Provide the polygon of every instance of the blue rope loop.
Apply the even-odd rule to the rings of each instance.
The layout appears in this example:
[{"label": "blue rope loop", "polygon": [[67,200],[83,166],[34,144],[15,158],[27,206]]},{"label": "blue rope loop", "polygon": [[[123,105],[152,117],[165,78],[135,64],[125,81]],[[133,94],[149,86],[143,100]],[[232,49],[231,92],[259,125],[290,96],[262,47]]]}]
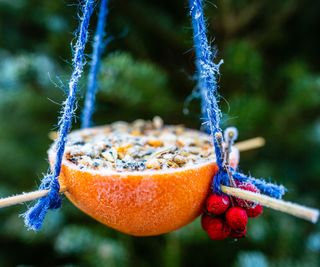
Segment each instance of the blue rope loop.
[{"label": "blue rope loop", "polygon": [[213,62],[216,56],[217,52],[216,48],[211,48],[208,42],[207,36],[207,32],[203,8],[202,0],[189,0],[190,13],[192,20],[194,46],[196,58],[195,63],[197,71],[198,81],[198,86],[201,98],[201,115],[204,120],[207,127],[205,130],[210,132],[213,138],[213,143],[216,156],[216,160],[219,170],[213,179],[212,184],[212,191],[218,194],[222,194],[221,189],[221,184],[229,186],[230,177],[227,172],[229,172],[233,179],[237,180],[240,182],[252,183],[259,189],[262,194],[265,194],[275,198],[281,198],[286,191],[286,189],[281,185],[270,184],[261,179],[257,179],[250,177],[231,169],[229,166],[225,166],[224,159],[225,155],[221,144],[223,140],[222,131],[220,127],[221,113],[218,103],[219,96],[217,91],[218,87],[217,82],[217,77],[219,74],[219,68],[223,61],[220,61],[217,65]]},{"label": "blue rope loop", "polygon": [[222,63],[216,64],[213,61],[217,53],[216,49],[211,49],[207,39],[207,33],[202,3],[202,0],[189,0],[190,12],[192,18],[193,36],[196,59],[196,66],[198,74],[198,85],[200,92],[202,108],[201,106],[202,116],[208,126],[208,129],[213,137],[213,141],[217,164],[220,169],[214,179],[213,188],[216,192],[220,192],[220,183],[227,183],[227,173],[223,165],[223,152],[220,147],[219,142],[216,137],[218,135],[222,136],[222,132],[220,126],[221,112],[218,105],[217,82],[217,75],[219,75],[219,68]]},{"label": "blue rope loop", "polygon": [[59,121],[59,130],[58,139],[55,146],[56,152],[54,165],[51,174],[45,176],[41,182],[40,189],[45,189],[49,190],[49,194],[45,197],[42,198],[24,214],[25,224],[28,229],[37,231],[41,229],[45,217],[49,209],[58,209],[61,205],[61,199],[59,193],[60,187],[58,179],[61,169],[61,165],[65,148],[65,144],[67,139],[67,135],[72,125],[72,119],[74,114],[78,84],[80,78],[85,64],[85,56],[84,52],[88,37],[88,30],[90,18],[94,10],[95,0],[86,0],[82,6],[82,16],[80,20],[79,30],[77,40],[74,49],[74,53],[72,61],[73,71],[69,83],[69,90],[67,98],[64,103],[61,117]]},{"label": "blue rope loop", "polygon": [[46,198],[50,199],[49,204],[48,202],[49,208],[50,209],[58,209],[61,205],[61,198],[59,197],[59,193],[60,187],[59,183],[57,179],[56,178],[55,180],[53,175],[46,175],[42,180],[41,184],[39,188],[41,190],[45,190],[49,188],[51,189],[49,192],[48,197]]},{"label": "blue rope loop", "polygon": [[[217,133],[220,129],[220,125],[219,125],[221,114],[219,110],[217,99],[218,99],[217,90],[217,84],[216,77],[219,73],[219,68],[223,61],[221,61],[216,65],[213,61],[217,53],[217,49],[211,49],[207,39],[207,32],[204,14],[203,13],[202,0],[189,0],[190,12],[192,19],[193,33],[193,37],[195,53],[196,58],[195,62],[198,74],[198,84],[201,100],[201,117],[205,122],[210,120]],[[212,109],[216,112],[215,117],[209,117],[209,113]],[[210,130],[205,127],[206,131]]]},{"label": "blue rope loop", "polygon": [[88,81],[87,90],[85,98],[84,107],[82,114],[81,128],[86,128],[91,126],[92,116],[94,112],[95,102],[95,97],[98,89],[97,78],[100,68],[100,62],[101,56],[105,48],[106,44],[104,40],[105,34],[105,28],[106,20],[108,13],[108,0],[101,0],[99,12],[96,32],[94,38],[92,57],[91,64],[88,76]]}]

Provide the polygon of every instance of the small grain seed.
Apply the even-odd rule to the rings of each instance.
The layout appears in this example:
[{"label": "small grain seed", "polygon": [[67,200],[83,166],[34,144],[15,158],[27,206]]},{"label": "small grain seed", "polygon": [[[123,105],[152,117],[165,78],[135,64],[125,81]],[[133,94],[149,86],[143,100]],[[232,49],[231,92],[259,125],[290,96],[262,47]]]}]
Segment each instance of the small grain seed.
[{"label": "small grain seed", "polygon": [[166,162],[166,160],[164,159],[156,159],[158,160],[160,164],[165,164]]},{"label": "small grain seed", "polygon": [[125,156],[128,150],[128,149],[132,147],[132,144],[124,144],[124,145],[117,147],[116,152],[117,150],[118,157],[121,159]]},{"label": "small grain seed", "polygon": [[173,154],[169,153],[165,154],[163,154],[162,157],[163,159],[168,160],[172,160],[174,156]]},{"label": "small grain seed", "polygon": [[138,119],[132,122],[132,128],[141,129],[145,126],[145,121],[141,119]]},{"label": "small grain seed", "polygon": [[170,150],[173,154],[174,153],[178,150],[178,147],[174,145],[174,146],[171,147]]},{"label": "small grain seed", "polygon": [[166,143],[166,142],[171,143],[175,143],[176,139],[177,139],[176,135],[175,135],[171,133],[165,133],[167,134],[162,134],[161,137],[162,140]]},{"label": "small grain seed", "polygon": [[174,155],[173,161],[178,164],[181,165],[185,164],[187,161],[186,157],[184,157],[180,155],[176,155],[175,157]]},{"label": "small grain seed", "polygon": [[190,152],[192,154],[199,154],[201,152],[199,148],[197,147],[190,147],[188,148],[188,152]]},{"label": "small grain seed", "polygon": [[183,125],[180,125],[176,126],[175,130],[175,134],[178,135],[180,135],[184,133],[185,131],[185,127]]},{"label": "small grain seed", "polygon": [[107,151],[102,153],[101,155],[107,160],[110,162],[114,162],[116,161],[118,156],[117,151],[113,148],[111,148],[111,149]]},{"label": "small grain seed", "polygon": [[103,128],[103,133],[106,134],[110,133],[111,131],[111,127],[108,126]]},{"label": "small grain seed", "polygon": [[100,164],[98,162],[94,161],[93,163],[93,167],[96,168],[100,166]]},{"label": "small grain seed", "polygon": [[141,136],[142,134],[142,132],[141,131],[137,129],[133,129],[131,132],[132,135],[135,136]]},{"label": "small grain seed", "polygon": [[167,164],[168,166],[173,168],[177,168],[180,166],[178,164],[173,161],[169,160],[168,159]]},{"label": "small grain seed", "polygon": [[72,158],[68,158],[68,160],[75,164],[79,163],[78,162],[78,159],[76,158],[70,157]]},{"label": "small grain seed", "polygon": [[157,139],[149,139],[147,142],[150,146],[155,147],[159,147],[163,146],[163,142],[161,140]]},{"label": "small grain seed", "polygon": [[128,123],[123,121],[118,121],[111,124],[112,129],[117,130],[127,130],[128,126]]},{"label": "small grain seed", "polygon": [[187,157],[191,154],[187,151],[185,150],[183,150],[179,153],[181,156]]},{"label": "small grain seed", "polygon": [[159,129],[163,127],[163,120],[160,118],[162,117],[156,116],[153,118],[153,124],[156,129]]},{"label": "small grain seed", "polygon": [[155,149],[151,148],[149,149],[148,149],[142,152],[140,155],[143,157],[151,155],[153,152],[154,154]]},{"label": "small grain seed", "polygon": [[212,151],[210,150],[206,150],[204,151],[199,155],[205,158],[209,157],[212,153]]},{"label": "small grain seed", "polygon": [[205,150],[212,149],[212,145],[207,143],[206,143],[200,147]]},{"label": "small grain seed", "polygon": [[86,143],[83,141],[77,141],[72,144],[74,146],[82,146]]},{"label": "small grain seed", "polygon": [[108,152],[110,151],[107,151],[100,154],[103,156],[103,159],[104,157],[107,161],[111,162],[115,162],[114,157],[112,157],[112,155]]},{"label": "small grain seed", "polygon": [[172,149],[167,147],[162,150],[158,151],[157,151],[153,154],[149,157],[161,157],[162,154],[169,153],[171,150]]},{"label": "small grain seed", "polygon": [[86,156],[82,156],[79,161],[79,164],[85,167],[91,167],[92,163],[92,159],[90,157]]},{"label": "small grain seed", "polygon": [[146,166],[146,168],[151,169],[160,169],[161,167],[161,166],[160,162],[156,159],[152,158],[154,159],[151,159],[147,160],[145,164]]},{"label": "small grain seed", "polygon": [[184,147],[185,145],[185,144],[181,139],[177,139],[176,141],[176,145],[179,147]]}]

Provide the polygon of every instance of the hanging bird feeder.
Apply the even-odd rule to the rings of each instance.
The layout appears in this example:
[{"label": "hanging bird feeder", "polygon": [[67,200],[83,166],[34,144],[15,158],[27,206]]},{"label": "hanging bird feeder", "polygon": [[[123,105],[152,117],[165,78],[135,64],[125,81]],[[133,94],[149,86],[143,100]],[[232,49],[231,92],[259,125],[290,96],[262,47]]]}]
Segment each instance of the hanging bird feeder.
[{"label": "hanging bird feeder", "polygon": [[104,33],[108,0],[101,0],[98,23],[93,45],[92,59],[82,120],[82,129],[69,133],[75,108],[77,87],[85,64],[84,52],[88,37],[89,22],[95,6],[95,0],[87,0],[83,3],[77,40],[74,48],[73,69],[69,83],[68,97],[65,101],[55,141],[48,152],[51,170],[43,179],[38,191],[2,199],[0,199],[0,208],[32,200],[39,199],[37,203],[25,213],[25,221],[27,228],[35,230],[40,229],[48,209],[58,209],[61,205],[60,194],[64,193],[75,206],[101,223],[127,234],[138,236],[149,236],[163,234],[177,229],[191,222],[203,212],[202,225],[212,239],[219,240],[227,237],[238,238],[245,236],[248,218],[262,214],[262,205],[314,222],[318,220],[318,210],[280,200],[286,191],[284,187],[253,178],[238,172],[239,154],[238,150],[244,150],[261,146],[265,142],[260,138],[236,144],[237,132],[234,128],[227,129],[223,135],[220,125],[221,112],[219,108],[216,77],[219,73],[219,64],[214,64],[215,52],[208,44],[205,22],[201,0],[189,0],[194,36],[194,41],[199,92],[201,97],[201,107],[206,133],[186,128],[180,125],[164,125],[159,116],[150,121],[138,120],[132,123],[116,122],[110,125],[90,128],[97,88],[97,77],[101,55],[105,45]]}]

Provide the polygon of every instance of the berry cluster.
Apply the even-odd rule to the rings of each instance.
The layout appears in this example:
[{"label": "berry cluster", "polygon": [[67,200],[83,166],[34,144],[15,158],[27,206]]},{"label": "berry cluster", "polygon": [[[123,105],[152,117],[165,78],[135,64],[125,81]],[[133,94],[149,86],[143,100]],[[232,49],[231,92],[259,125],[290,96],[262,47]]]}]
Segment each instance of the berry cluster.
[{"label": "berry cluster", "polygon": [[[231,198],[225,195],[212,194],[208,196],[206,203],[206,209],[201,219],[202,228],[206,231],[209,237],[213,240],[222,240],[228,237],[235,238],[241,238],[246,236],[247,228],[248,218],[252,218],[257,217],[263,213],[263,206],[237,198]],[[244,190],[259,193],[259,190],[252,184],[236,182],[237,187]]]}]

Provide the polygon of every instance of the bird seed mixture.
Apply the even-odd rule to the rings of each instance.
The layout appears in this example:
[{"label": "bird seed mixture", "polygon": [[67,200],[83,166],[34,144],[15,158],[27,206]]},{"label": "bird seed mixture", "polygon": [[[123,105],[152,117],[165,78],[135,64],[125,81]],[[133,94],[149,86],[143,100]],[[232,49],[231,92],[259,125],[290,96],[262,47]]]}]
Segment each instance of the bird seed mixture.
[{"label": "bird seed mixture", "polygon": [[195,130],[188,129],[181,125],[171,126],[163,125],[162,118],[156,117],[151,121],[137,120],[131,123],[119,121],[109,125],[83,130],[76,131],[69,134],[66,146],[65,155],[66,159],[79,167],[80,169],[103,170],[107,169],[119,172],[130,171],[159,170],[164,170],[189,166],[205,162],[214,159],[214,155],[210,136]]}]

